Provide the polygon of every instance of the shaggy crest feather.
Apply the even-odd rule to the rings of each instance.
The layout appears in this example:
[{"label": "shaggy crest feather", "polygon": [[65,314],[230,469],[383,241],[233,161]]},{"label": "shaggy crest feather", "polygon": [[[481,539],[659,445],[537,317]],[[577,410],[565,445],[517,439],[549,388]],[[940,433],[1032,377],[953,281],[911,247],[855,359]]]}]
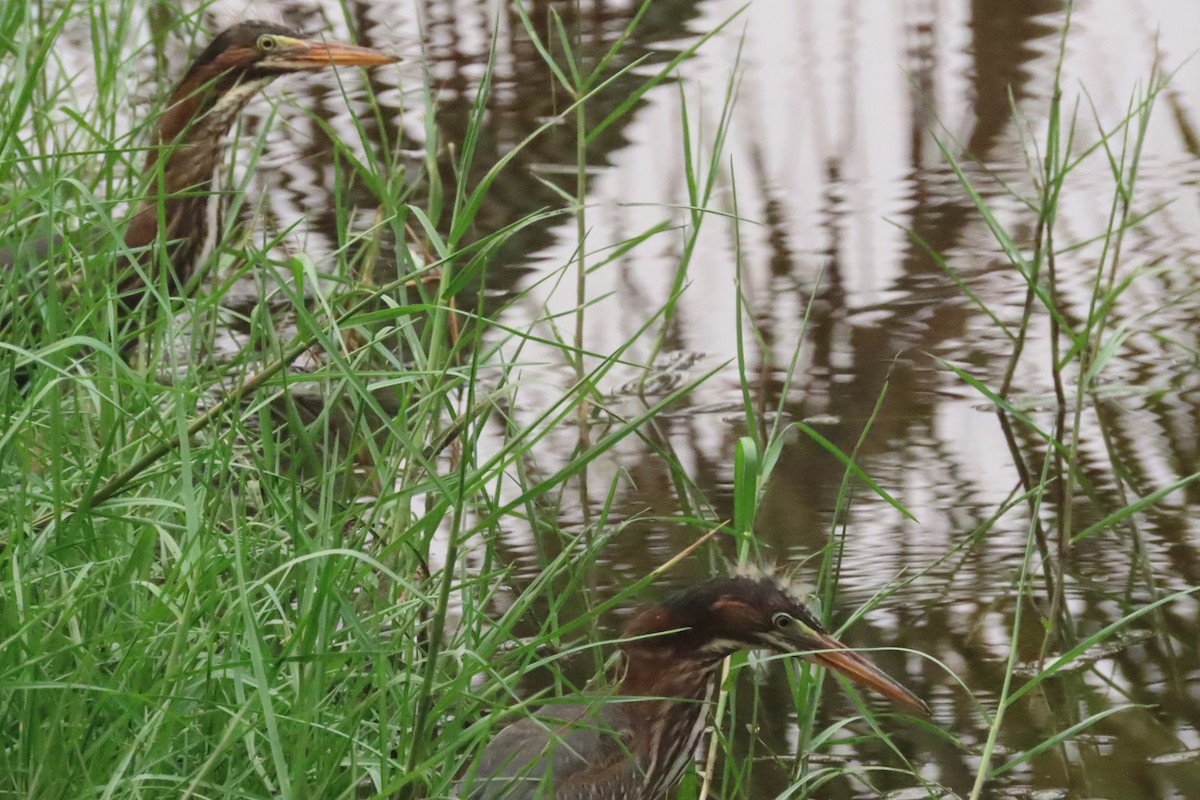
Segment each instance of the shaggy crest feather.
[{"label": "shaggy crest feather", "polygon": [[205,15],[205,30],[214,35],[228,29],[244,19],[253,19],[277,25],[287,26],[277,3],[256,2],[252,1],[238,4],[227,4],[215,3],[209,7]]},{"label": "shaggy crest feather", "polygon": [[747,563],[737,566],[733,571],[734,575],[757,580],[763,578],[769,578],[775,581],[792,596],[810,605],[814,605],[814,585],[800,578],[800,565],[795,564],[785,567],[780,567],[776,561],[761,563]]}]

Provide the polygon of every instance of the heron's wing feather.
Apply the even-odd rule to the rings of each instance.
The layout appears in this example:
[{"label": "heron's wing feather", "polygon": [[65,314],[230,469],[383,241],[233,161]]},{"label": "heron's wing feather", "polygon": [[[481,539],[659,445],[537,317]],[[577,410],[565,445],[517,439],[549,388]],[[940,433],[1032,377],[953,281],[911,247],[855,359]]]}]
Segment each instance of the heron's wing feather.
[{"label": "heron's wing feather", "polygon": [[533,798],[553,798],[561,800],[583,795],[581,786],[591,793],[602,787],[611,791],[622,790],[633,798],[643,782],[640,771],[626,744],[632,733],[623,704],[610,702],[597,705],[561,705],[545,707],[529,718],[521,720],[503,729],[483,751],[468,796],[472,800],[529,800]]}]

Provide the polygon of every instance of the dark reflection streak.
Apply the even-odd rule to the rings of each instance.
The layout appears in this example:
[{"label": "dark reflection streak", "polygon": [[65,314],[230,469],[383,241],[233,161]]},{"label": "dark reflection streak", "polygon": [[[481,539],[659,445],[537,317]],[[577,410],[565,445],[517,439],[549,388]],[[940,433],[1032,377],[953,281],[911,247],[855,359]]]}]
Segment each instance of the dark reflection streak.
[{"label": "dark reflection streak", "polygon": [[1057,0],[1026,0],[1017,4],[1005,0],[972,0],[970,13],[971,47],[975,68],[972,76],[975,92],[974,108],[976,125],[967,142],[966,151],[981,160],[1001,141],[1003,133],[1011,124],[1009,94],[1018,102],[1032,95],[1029,87],[1034,76],[1024,67],[1040,58],[1032,46],[1034,42],[1043,41],[1057,32],[1064,17],[1062,3]]},{"label": "dark reflection streak", "polygon": [[[972,6],[972,22],[976,93],[976,124],[968,143],[968,153],[981,162],[986,159],[1009,120],[1009,92],[1015,98],[1021,97],[1024,81],[1015,79],[1027,77],[1019,67],[1023,59],[1014,59],[1013,54],[1029,52],[1026,43],[1031,40],[1031,14],[1036,12],[1036,3],[1015,8],[1006,3],[1001,11],[994,2],[974,2]],[[996,412],[1015,467],[1029,499],[1030,514],[1036,544],[1045,568],[1042,572],[1046,592],[1052,606],[1057,608],[1059,595],[1051,571],[1050,546],[1038,512],[1038,499],[1032,492],[1035,482],[1016,440],[1008,415],[1001,407]],[[1022,324],[999,391],[999,397],[1007,399],[1029,326],[1035,297],[1033,287],[1038,279],[1035,273],[1028,278]],[[1038,218],[1035,241],[1040,243],[1044,229],[1044,219]],[[1054,499],[1061,498],[1061,481],[1056,481],[1052,490]],[[1055,379],[1061,400],[1061,387],[1056,372]],[[1055,475],[1061,479],[1062,473],[1060,466]],[[1061,424],[1057,429],[1061,438]]]},{"label": "dark reflection streak", "polygon": [[1200,158],[1200,133],[1198,133],[1196,124],[1190,119],[1187,106],[1184,102],[1178,89],[1169,86],[1164,92],[1166,100],[1172,112],[1178,132],[1186,150],[1195,157]]},{"label": "dark reflection streak", "polygon": [[[923,14],[913,14],[907,28],[906,74],[909,79],[911,116],[909,125],[910,159],[914,174],[921,174],[921,167],[925,162],[925,146],[937,123],[938,114],[935,76],[941,73],[937,59],[938,46],[936,21],[939,17],[941,4],[933,0]],[[972,483],[966,476],[969,470],[955,463],[952,449],[944,445],[931,426],[926,423],[924,440],[938,453],[933,463],[949,465],[952,477],[948,485],[950,490],[937,506],[952,511],[964,511],[966,518],[960,527],[964,530],[977,530],[986,522],[986,516],[979,511],[983,504],[967,500],[972,492]],[[917,196],[918,206],[934,196],[924,191],[924,184],[918,180],[914,184],[923,190]],[[910,439],[918,441],[922,438],[914,432]],[[924,255],[912,252],[912,261]],[[942,483],[934,481],[935,488]],[[947,580],[952,580],[953,574],[947,576]]]},{"label": "dark reflection streak", "polygon": [[931,131],[936,130],[937,116],[934,76],[939,73],[937,58],[938,46],[936,35],[936,11],[927,16],[915,15],[906,31],[909,44],[906,54],[906,74],[910,82],[910,107],[913,111],[909,126],[910,152],[910,164],[919,167],[925,163],[924,150]]},{"label": "dark reflection streak", "polygon": [[[841,27],[844,38],[843,49],[846,61],[842,66],[843,84],[841,93],[845,99],[839,104],[844,113],[839,132],[840,147],[834,149],[835,159],[830,161],[830,192],[836,187],[838,206],[831,209],[831,223],[836,218],[835,230],[839,237],[847,233],[853,234],[851,209],[853,205],[846,196],[860,176],[851,174],[849,179],[844,174],[853,171],[860,161],[854,147],[860,140],[860,127],[858,123],[859,94],[857,90],[857,76],[861,75],[861,66],[857,58],[859,51],[856,34],[860,25],[857,3],[853,2],[846,5],[846,18]],[[834,308],[839,310],[838,319],[845,319],[847,299],[842,272],[842,259],[836,259],[830,266],[830,300]],[[868,262],[860,266],[866,275],[873,274]],[[846,265],[853,270],[855,265]]]},{"label": "dark reflection streak", "polygon": [[814,287],[813,293],[817,299],[810,319],[809,342],[813,349],[813,364],[822,370],[816,375],[827,380],[834,370],[832,354],[836,350],[835,333],[838,321],[844,319],[845,293],[841,262],[841,236],[842,226],[840,216],[844,206],[840,192],[840,182],[836,163],[830,161],[827,165],[825,190],[822,194],[823,204],[819,214],[828,244],[823,254],[825,258],[819,286]]},{"label": "dark reflection streak", "polygon": [[[985,161],[1009,121],[1009,92],[1015,98],[1022,98],[1025,74],[1019,66],[1025,59],[1013,59],[1015,53],[1029,53],[1025,43],[1033,38],[1029,33],[1031,13],[1048,11],[1048,3],[1027,5],[1018,8],[988,0],[978,0],[972,4],[971,20],[973,40],[976,124],[967,144],[967,152],[979,162]],[[1033,286],[1038,276],[1029,276],[1022,326],[998,395],[1007,398],[1029,325],[1034,298]],[[1010,424],[1003,410],[998,410],[1001,426],[1020,477],[1027,492],[1032,488],[1032,475],[1016,447]],[[1045,563],[1050,565],[1049,546],[1031,497],[1031,516],[1034,522],[1038,548]],[[1051,579],[1047,573],[1047,590],[1050,597],[1056,597]],[[1039,219],[1035,239],[1039,239],[1043,220]]]},{"label": "dark reflection streak", "polygon": [[[756,185],[763,195],[763,207],[758,216],[767,231],[768,285],[763,287],[762,300],[768,307],[763,324],[759,326],[759,335],[763,341],[762,356],[758,378],[759,396],[758,420],[760,442],[765,441],[769,430],[777,423],[767,419],[767,410],[778,407],[782,392],[790,388],[781,386],[773,392],[771,384],[774,367],[773,356],[777,342],[775,332],[777,327],[787,331],[796,327],[800,320],[784,319],[778,310],[769,308],[793,294],[799,302],[797,306],[800,315],[807,313],[809,296],[798,281],[784,280],[797,272],[797,258],[788,241],[784,208],[777,196],[777,186],[768,174],[761,139],[755,138],[747,144]],[[781,367],[788,368],[794,353],[787,353]],[[792,347],[802,347],[802,339]],[[786,283],[791,292],[779,285]]]}]

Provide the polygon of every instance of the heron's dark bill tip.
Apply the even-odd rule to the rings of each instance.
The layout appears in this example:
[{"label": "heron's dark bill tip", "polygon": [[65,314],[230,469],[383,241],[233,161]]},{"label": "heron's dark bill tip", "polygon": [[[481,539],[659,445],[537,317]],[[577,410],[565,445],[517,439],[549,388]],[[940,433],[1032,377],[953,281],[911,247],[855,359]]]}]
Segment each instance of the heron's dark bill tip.
[{"label": "heron's dark bill tip", "polygon": [[849,679],[885,697],[907,711],[925,716],[931,716],[932,712],[926,703],[901,684],[889,676],[868,659],[830,636],[822,642],[826,650],[811,654],[812,660],[843,675]]}]

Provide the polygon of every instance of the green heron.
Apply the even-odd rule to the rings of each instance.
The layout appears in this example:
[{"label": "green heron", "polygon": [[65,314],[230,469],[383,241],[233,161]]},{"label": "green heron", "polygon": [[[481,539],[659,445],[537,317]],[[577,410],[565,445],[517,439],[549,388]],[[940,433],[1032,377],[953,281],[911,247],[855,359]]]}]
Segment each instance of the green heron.
[{"label": "green heron", "polygon": [[[155,127],[145,167],[149,187],[128,225],[123,241],[142,269],[133,269],[128,259],[121,259],[119,274],[125,274],[119,285],[120,309],[124,315],[135,309],[145,291],[144,280],[153,277],[160,261],[151,245],[160,241],[165,247],[165,260],[174,274],[167,287],[174,293],[181,293],[198,265],[202,265],[219,243],[229,195],[219,190],[218,174],[226,133],[253,96],[265,85],[285,74],[316,71],[339,66],[377,66],[397,62],[399,58],[373,49],[306,38],[289,27],[264,21],[245,21],[225,30],[195,59],[173,91]],[[13,308],[24,308],[23,296],[37,289],[27,285],[62,237],[49,240],[38,240],[15,251],[0,249],[0,273],[17,270],[15,279],[5,279]],[[0,332],[10,327],[9,313],[0,307]],[[13,376],[19,388],[28,381],[27,370],[17,370]],[[40,328],[36,321],[27,324],[34,330]]]},{"label": "green heron", "polygon": [[[238,115],[257,92],[281,75],[319,70],[339,66],[375,66],[393,63],[400,59],[370,48],[304,38],[300,33],[279,24],[245,20],[220,33],[194,61],[170,95],[166,107],[157,121],[145,167],[150,187],[128,225],[124,241],[143,265],[153,262],[150,245],[157,241],[167,244],[166,259],[173,271],[172,288],[181,291],[198,265],[202,264],[220,241],[222,221],[229,197],[216,188],[224,138]],[[142,293],[142,274],[125,278],[120,287],[125,308],[135,307]]]},{"label": "green heron", "polygon": [[887,697],[908,711],[930,714],[925,703],[870,662],[826,632],[810,610],[773,578],[732,577],[708,580],[633,618],[622,642],[623,676],[615,698],[589,705],[552,705],[501,730],[485,747],[461,794],[469,800],[531,800],[536,797],[560,800],[656,800],[669,796],[694,754],[707,723],[707,709],[717,695],[724,657],[740,650],[764,649],[797,654],[809,661],[830,668]]}]

